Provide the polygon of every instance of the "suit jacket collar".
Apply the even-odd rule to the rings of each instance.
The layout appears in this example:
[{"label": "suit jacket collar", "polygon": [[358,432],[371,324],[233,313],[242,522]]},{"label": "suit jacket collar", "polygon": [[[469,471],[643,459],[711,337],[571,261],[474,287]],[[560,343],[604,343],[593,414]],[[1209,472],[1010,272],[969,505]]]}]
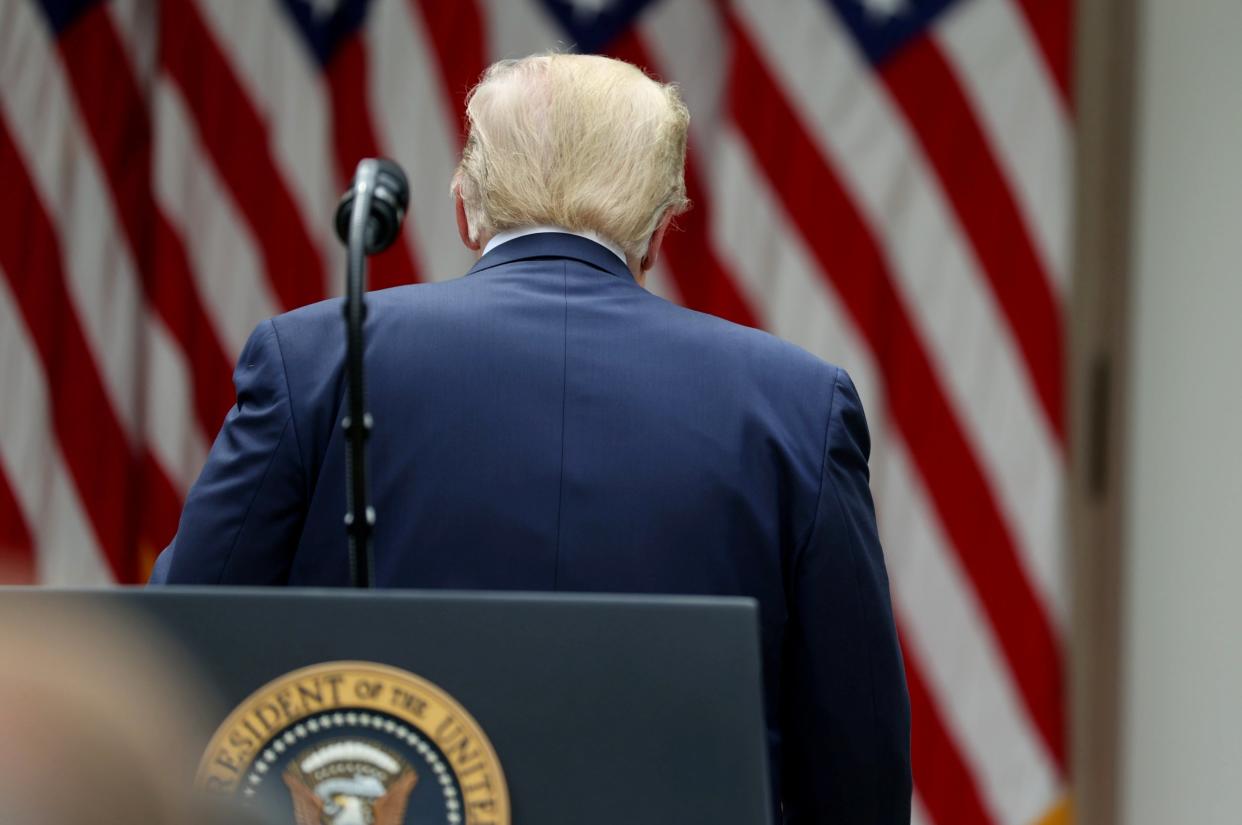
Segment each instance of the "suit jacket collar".
[{"label": "suit jacket collar", "polygon": [[548,232],[523,236],[502,244],[481,257],[467,274],[470,275],[499,266],[522,260],[545,258],[571,258],[584,262],[613,276],[633,281],[633,275],[617,256],[601,245],[583,237],[565,233]]}]

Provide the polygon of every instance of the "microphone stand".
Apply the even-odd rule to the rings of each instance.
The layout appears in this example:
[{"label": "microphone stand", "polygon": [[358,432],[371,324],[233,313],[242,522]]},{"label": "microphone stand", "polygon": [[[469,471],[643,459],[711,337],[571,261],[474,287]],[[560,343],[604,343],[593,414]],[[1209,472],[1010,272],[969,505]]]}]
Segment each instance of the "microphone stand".
[{"label": "microphone stand", "polygon": [[372,540],[376,514],[369,501],[366,445],[374,422],[365,408],[364,385],[364,340],[366,265],[368,222],[378,171],[376,161],[365,159],[359,163],[355,175],[354,191],[355,197],[349,224],[344,312],[346,327],[347,414],[341,423],[347,438],[346,452],[347,506],[345,521],[348,537],[351,585],[356,588],[374,587],[374,560]]}]

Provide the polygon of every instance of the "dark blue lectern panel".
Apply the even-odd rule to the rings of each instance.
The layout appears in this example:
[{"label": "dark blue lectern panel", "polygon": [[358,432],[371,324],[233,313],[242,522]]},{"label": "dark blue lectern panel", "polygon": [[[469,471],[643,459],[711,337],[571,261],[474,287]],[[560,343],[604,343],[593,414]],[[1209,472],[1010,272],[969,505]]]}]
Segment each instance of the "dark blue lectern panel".
[{"label": "dark blue lectern panel", "polygon": [[208,686],[229,710],[271,680],[304,666],[335,660],[368,660],[411,671],[444,689],[473,715],[493,744],[506,774],[515,825],[688,825],[762,825],[770,820],[756,609],[749,600],[664,597],[514,595],[167,588],[160,590],[55,591],[11,590],[0,594],[0,605],[10,617],[59,607],[110,607],[137,612],[166,633],[201,664]]}]

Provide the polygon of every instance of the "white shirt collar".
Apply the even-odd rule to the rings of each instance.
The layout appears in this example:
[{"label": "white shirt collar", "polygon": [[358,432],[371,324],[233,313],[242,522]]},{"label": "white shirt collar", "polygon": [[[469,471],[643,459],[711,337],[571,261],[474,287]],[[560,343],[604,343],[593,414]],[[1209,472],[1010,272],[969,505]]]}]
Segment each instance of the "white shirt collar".
[{"label": "white shirt collar", "polygon": [[501,245],[524,236],[541,233],[560,233],[574,235],[589,240],[602,246],[619,258],[624,265],[628,266],[625,254],[619,246],[588,230],[582,231],[574,231],[557,226],[545,225],[526,227],[508,230],[496,234],[488,241],[483,250],[484,255]]}]

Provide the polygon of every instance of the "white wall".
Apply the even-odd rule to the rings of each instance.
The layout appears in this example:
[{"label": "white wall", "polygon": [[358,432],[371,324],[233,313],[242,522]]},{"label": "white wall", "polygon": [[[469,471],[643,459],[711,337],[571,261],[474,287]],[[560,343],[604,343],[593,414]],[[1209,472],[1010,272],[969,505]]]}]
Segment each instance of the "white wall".
[{"label": "white wall", "polygon": [[1132,400],[1127,493],[1122,736],[1121,821],[1129,825],[1235,825],[1242,822],[1242,0],[1141,0],[1137,90],[1138,119],[1133,246]]}]

